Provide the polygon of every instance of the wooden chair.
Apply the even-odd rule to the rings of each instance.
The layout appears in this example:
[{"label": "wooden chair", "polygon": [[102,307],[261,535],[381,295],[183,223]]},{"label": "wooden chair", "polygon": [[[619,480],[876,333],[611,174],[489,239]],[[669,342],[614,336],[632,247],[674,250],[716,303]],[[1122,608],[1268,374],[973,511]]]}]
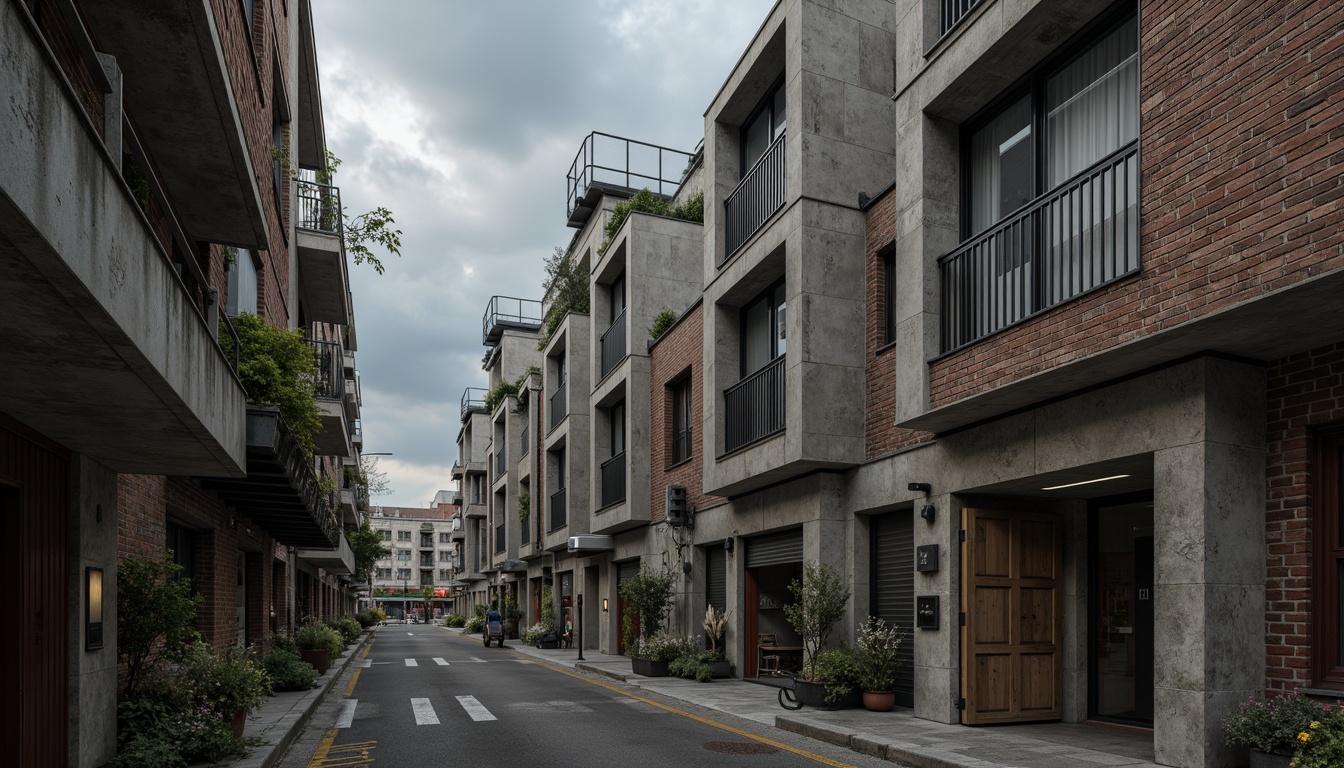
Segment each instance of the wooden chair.
[{"label": "wooden chair", "polygon": [[780,657],[779,653],[767,654],[767,647],[777,645],[777,636],[773,633],[758,634],[758,646],[760,654],[760,664],[758,668],[758,676],[768,675],[777,677],[780,673]]}]

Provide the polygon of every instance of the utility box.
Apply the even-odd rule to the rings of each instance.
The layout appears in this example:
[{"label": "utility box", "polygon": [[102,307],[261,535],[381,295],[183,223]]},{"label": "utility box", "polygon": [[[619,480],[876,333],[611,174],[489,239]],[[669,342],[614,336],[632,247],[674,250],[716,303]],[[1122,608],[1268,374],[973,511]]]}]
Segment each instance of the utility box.
[{"label": "utility box", "polygon": [[686,491],[685,486],[670,484],[666,486],[666,498],[665,519],[668,524],[675,527],[687,526],[689,522],[686,499]]}]

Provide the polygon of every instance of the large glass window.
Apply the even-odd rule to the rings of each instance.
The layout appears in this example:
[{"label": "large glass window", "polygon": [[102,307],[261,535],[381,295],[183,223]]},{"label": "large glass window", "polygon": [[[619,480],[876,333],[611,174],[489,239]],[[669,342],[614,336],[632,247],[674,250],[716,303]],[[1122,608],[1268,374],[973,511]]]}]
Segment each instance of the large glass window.
[{"label": "large glass window", "polygon": [[781,279],[741,309],[741,377],[744,378],[785,353],[785,312],[784,283]]},{"label": "large glass window", "polygon": [[621,401],[610,408],[610,435],[611,457],[625,452],[625,402]]},{"label": "large glass window", "polygon": [[226,312],[231,317],[235,317],[241,313],[257,314],[257,298],[258,288],[256,267],[249,249],[235,249],[233,263],[227,266],[227,301]]},{"label": "large glass window", "polygon": [[1315,636],[1314,660],[1316,684],[1321,687],[1344,690],[1344,425],[1336,425],[1315,434],[1312,470],[1314,477],[1315,510],[1312,517],[1316,547],[1316,561],[1313,597]]},{"label": "large glass window", "polygon": [[756,164],[774,142],[783,135],[786,123],[785,96],[784,84],[782,78],[765,97],[742,128],[741,144],[742,148],[742,162],[741,169],[743,177]]},{"label": "large glass window", "polygon": [[671,459],[673,464],[689,459],[691,455],[691,376],[686,376],[671,386],[672,414]]}]

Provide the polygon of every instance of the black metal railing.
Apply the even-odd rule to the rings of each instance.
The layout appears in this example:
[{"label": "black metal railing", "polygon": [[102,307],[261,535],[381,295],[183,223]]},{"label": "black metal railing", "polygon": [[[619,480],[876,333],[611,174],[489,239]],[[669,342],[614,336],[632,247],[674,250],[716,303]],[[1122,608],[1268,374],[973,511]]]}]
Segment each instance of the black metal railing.
[{"label": "black metal railing", "polygon": [[723,257],[725,261],[735,252],[784,204],[786,195],[786,179],[785,136],[781,135],[765,152],[753,167],[745,174],[737,187],[725,200],[725,251]]},{"label": "black metal railing", "polygon": [[548,532],[553,532],[567,526],[566,507],[566,489],[561,489],[551,495],[550,499]]},{"label": "black metal railing", "polygon": [[340,191],[337,187],[299,179],[295,179],[296,191],[297,217],[294,224],[297,228],[337,235],[341,234],[343,226],[341,212]]},{"label": "black metal railing", "polygon": [[338,342],[307,339],[306,341],[313,350],[315,368],[314,393],[318,398],[340,400],[345,396],[345,380],[343,368],[343,350]]},{"label": "black metal railing", "polygon": [[632,192],[648,187],[654,193],[667,197],[674,196],[694,154],[594,131],[585,137],[567,175],[567,216],[572,226],[580,226],[575,215],[590,187],[600,185],[617,190]]},{"label": "black metal railing", "polygon": [[972,9],[978,4],[981,0],[939,0],[939,37],[943,36],[955,26]]},{"label": "black metal railing", "polygon": [[529,446],[530,425],[525,425],[522,430],[521,435],[521,445],[519,451],[520,457],[528,454]]},{"label": "black metal railing", "polygon": [[549,401],[549,425],[552,429],[560,423],[567,415],[567,400],[566,385],[563,381],[557,387]]},{"label": "black metal railing", "polygon": [[465,388],[461,401],[461,418],[464,422],[470,412],[477,411],[484,412],[485,408],[485,398],[488,390],[481,388]]},{"label": "black metal railing", "polygon": [[946,354],[1139,269],[1138,148],[1135,142],[1114,153],[962,245],[939,261],[941,292],[941,351]]},{"label": "black metal railing", "polygon": [[495,554],[505,553],[506,545],[505,523],[499,523],[494,530],[494,550]]},{"label": "black metal railing", "polygon": [[725,390],[725,451],[729,452],[782,430],[785,426],[785,382],[784,355],[780,355],[762,368]]},{"label": "black metal railing", "polygon": [[603,462],[601,466],[601,502],[603,507],[624,500],[626,496],[626,453],[622,452]]},{"label": "black metal railing", "polygon": [[505,444],[501,443],[495,456],[496,462],[495,461],[496,479],[503,477],[507,472],[507,452]]},{"label": "black metal railing", "polygon": [[542,301],[532,300],[496,295],[490,299],[483,317],[483,343],[488,346],[496,344],[504,328],[515,328],[525,330],[537,330],[543,322]]},{"label": "black metal railing", "polygon": [[627,310],[623,309],[607,330],[601,336],[601,377],[605,377],[620,361],[626,357],[627,350],[626,337],[626,324]]}]

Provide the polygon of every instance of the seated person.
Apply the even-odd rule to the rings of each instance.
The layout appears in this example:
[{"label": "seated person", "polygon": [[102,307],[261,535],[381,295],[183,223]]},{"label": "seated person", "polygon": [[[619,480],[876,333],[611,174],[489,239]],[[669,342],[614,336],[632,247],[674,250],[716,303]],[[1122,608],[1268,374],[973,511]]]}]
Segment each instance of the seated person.
[{"label": "seated person", "polygon": [[566,621],[563,631],[560,635],[560,639],[561,647],[566,648],[572,647],[573,637],[572,626]]}]

